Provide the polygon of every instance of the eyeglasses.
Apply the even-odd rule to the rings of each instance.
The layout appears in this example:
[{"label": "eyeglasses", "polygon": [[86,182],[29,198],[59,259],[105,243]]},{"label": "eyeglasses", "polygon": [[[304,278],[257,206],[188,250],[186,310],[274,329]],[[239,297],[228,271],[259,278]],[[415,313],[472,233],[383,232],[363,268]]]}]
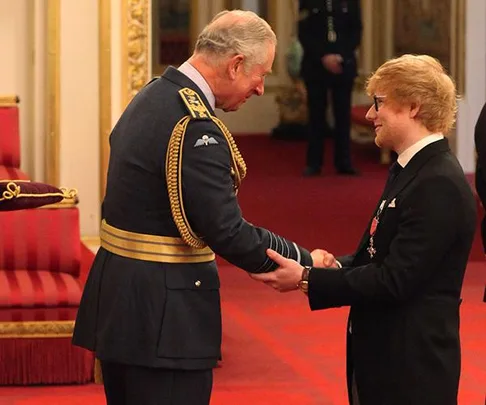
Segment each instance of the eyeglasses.
[{"label": "eyeglasses", "polygon": [[376,112],[378,112],[380,103],[382,103],[386,96],[378,96],[374,95],[373,97],[374,103],[374,107]]}]

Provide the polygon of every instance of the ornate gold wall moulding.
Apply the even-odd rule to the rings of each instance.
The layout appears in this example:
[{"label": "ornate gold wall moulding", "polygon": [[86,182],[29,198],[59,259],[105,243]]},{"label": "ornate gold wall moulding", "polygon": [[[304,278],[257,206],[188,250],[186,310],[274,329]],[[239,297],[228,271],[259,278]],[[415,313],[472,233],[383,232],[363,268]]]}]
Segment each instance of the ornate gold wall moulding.
[{"label": "ornate gold wall moulding", "polygon": [[111,0],[98,0],[99,4],[99,76],[100,80],[99,87],[99,143],[100,147],[99,164],[100,169],[99,173],[100,185],[99,192],[101,203],[103,200],[105,192],[109,155],[109,137],[112,125],[112,62],[111,64],[112,48],[111,36],[112,30],[112,15]]},{"label": "ornate gold wall moulding", "polygon": [[30,322],[0,322],[0,339],[5,338],[54,338],[71,337],[74,329],[74,321],[41,321],[37,322],[34,321]]},{"label": "ornate gold wall moulding", "polygon": [[46,118],[47,128],[45,150],[45,179],[48,184],[59,185],[60,175],[60,99],[61,95],[60,82],[60,69],[61,13],[61,5],[60,0],[47,0],[47,73],[47,83]]},{"label": "ornate gold wall moulding", "polygon": [[148,44],[149,40],[149,29],[148,18],[149,13],[148,0],[125,0],[124,3],[123,33],[124,33],[122,40],[124,64],[126,66],[123,70],[123,81],[124,85],[123,92],[123,109],[128,103],[147,82],[149,77],[149,48]]}]

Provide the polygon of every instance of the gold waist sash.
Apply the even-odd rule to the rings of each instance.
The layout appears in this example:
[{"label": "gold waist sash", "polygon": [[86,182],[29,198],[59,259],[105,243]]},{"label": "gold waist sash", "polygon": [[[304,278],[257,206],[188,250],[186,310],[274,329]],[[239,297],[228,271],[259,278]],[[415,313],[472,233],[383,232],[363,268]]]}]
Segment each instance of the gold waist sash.
[{"label": "gold waist sash", "polygon": [[103,220],[101,224],[100,238],[102,247],[112,253],[125,257],[135,259],[155,262],[174,263],[199,263],[211,261],[215,259],[215,255],[209,247],[199,249],[188,246],[181,238],[153,235],[141,234],[127,231],[116,228],[108,224]]}]

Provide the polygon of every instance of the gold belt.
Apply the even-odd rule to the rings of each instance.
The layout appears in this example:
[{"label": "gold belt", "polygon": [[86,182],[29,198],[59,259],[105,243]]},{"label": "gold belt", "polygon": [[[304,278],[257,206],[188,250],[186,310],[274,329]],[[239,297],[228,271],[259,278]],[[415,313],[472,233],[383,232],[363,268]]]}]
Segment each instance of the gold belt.
[{"label": "gold belt", "polygon": [[101,246],[112,253],[125,257],[135,259],[155,262],[174,263],[199,263],[211,261],[215,259],[215,255],[209,247],[199,249],[188,246],[181,238],[154,235],[140,234],[119,229],[107,224],[105,220],[102,220],[100,234]]}]

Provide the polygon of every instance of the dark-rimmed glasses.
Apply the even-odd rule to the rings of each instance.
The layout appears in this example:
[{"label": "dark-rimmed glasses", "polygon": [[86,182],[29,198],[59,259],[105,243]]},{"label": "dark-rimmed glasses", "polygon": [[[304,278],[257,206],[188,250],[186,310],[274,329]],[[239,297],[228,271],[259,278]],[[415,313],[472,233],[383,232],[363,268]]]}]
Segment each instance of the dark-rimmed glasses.
[{"label": "dark-rimmed glasses", "polygon": [[373,97],[374,103],[374,107],[376,112],[378,112],[380,103],[382,103],[386,96],[378,96],[374,95]]}]

